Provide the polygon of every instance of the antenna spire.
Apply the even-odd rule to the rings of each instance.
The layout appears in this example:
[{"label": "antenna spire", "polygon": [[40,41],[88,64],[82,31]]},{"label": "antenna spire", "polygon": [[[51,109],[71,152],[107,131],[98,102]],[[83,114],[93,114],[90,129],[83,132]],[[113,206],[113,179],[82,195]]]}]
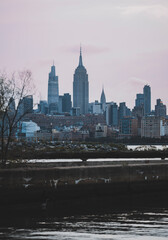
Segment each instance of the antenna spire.
[{"label": "antenna spire", "polygon": [[82,48],[80,43],[80,53],[79,62],[79,66],[83,66],[82,57]]}]

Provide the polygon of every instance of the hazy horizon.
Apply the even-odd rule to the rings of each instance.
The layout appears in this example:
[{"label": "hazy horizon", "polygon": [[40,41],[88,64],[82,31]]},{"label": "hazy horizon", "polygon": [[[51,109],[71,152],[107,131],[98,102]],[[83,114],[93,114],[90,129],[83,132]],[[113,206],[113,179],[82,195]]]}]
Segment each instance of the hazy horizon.
[{"label": "hazy horizon", "polygon": [[167,106],[168,48],[168,1],[162,0],[83,0],[0,0],[0,28],[1,32],[0,45],[1,58],[0,61],[0,71],[4,70],[8,73],[19,70],[28,69],[32,71],[34,82],[38,91],[36,98],[43,100],[47,100],[48,78],[48,74],[54,61],[56,68],[56,73],[59,77],[59,95],[69,92],[72,96],[73,76],[75,69],[78,65],[80,44],[82,45],[83,64],[86,67],[89,78],[89,102],[100,100],[101,91],[103,85],[105,92],[107,101],[121,102],[125,101],[129,108],[134,108],[136,93],[142,93],[144,85],[148,83],[151,87],[152,107],[153,110],[157,98],[161,98]]}]

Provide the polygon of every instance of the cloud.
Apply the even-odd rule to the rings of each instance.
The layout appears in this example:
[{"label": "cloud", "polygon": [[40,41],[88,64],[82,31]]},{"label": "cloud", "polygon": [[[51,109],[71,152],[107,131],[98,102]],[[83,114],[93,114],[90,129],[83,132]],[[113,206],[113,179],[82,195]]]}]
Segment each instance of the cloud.
[{"label": "cloud", "polygon": [[168,6],[166,6],[162,4],[156,4],[154,5],[140,5],[128,6],[116,7],[117,10],[123,15],[135,15],[140,14],[151,15],[157,18],[164,17],[168,17]]},{"label": "cloud", "polygon": [[129,80],[129,82],[130,82],[137,85],[138,83],[138,85],[141,84],[147,84],[147,80],[140,78],[135,77],[131,77]]}]

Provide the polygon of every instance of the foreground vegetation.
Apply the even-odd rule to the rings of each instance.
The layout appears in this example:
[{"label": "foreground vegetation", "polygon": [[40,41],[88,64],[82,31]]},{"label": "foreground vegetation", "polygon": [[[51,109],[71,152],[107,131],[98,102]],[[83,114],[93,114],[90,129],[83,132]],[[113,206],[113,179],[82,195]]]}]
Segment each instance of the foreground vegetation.
[{"label": "foreground vegetation", "polygon": [[126,145],[121,144],[107,143],[102,144],[98,143],[89,143],[83,142],[85,143],[73,142],[63,142],[27,143],[18,143],[10,146],[8,156],[8,162],[12,163],[12,164],[20,162],[23,160],[36,159],[81,159],[84,161],[88,159],[101,158],[156,158],[165,159],[168,155],[168,150],[165,145],[161,150],[157,150],[156,146],[148,146],[142,145],[137,147],[133,149],[128,149]]}]

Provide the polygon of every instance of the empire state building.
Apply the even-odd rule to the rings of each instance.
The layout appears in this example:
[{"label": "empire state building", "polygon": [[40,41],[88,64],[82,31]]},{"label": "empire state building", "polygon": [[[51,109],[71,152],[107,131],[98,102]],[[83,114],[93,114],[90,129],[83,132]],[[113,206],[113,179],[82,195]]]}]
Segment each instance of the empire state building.
[{"label": "empire state building", "polygon": [[80,114],[87,114],[88,112],[89,94],[89,88],[88,75],[86,69],[83,65],[82,58],[82,52],[80,47],[79,66],[75,69],[73,85],[73,106],[75,107],[79,107],[80,109]]}]

